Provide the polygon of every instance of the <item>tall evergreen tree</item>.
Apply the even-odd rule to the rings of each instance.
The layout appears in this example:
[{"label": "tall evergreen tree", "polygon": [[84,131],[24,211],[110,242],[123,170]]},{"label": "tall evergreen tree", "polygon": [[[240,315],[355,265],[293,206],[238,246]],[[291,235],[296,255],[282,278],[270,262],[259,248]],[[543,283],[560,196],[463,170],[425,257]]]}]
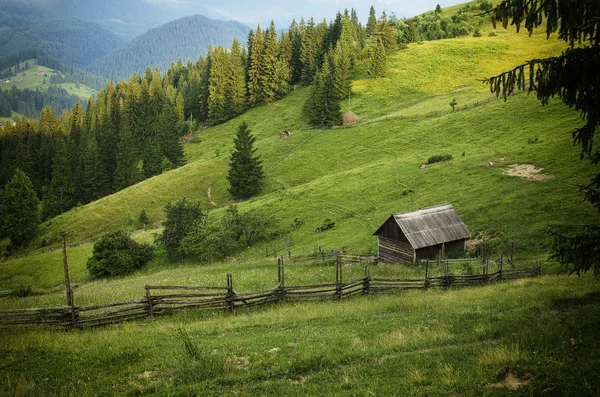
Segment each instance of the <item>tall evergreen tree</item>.
[{"label": "tall evergreen tree", "polygon": [[367,23],[365,30],[366,37],[369,38],[373,36],[375,32],[377,22],[375,10],[373,6],[370,7],[369,15]]},{"label": "tall evergreen tree", "polygon": [[352,28],[352,24],[350,20],[347,16],[344,16],[341,34],[334,51],[333,60],[334,68],[333,73],[335,92],[335,97],[339,102],[349,97],[351,90],[351,71],[353,63],[353,51]]},{"label": "tall evergreen tree", "polygon": [[304,113],[307,118],[309,123],[314,126],[327,127],[339,123],[341,119],[340,102],[336,97],[333,76],[331,70],[331,63],[326,53],[323,64],[316,76],[310,94],[304,105]]},{"label": "tall evergreen tree", "polygon": [[264,47],[261,59],[261,64],[260,69],[262,72],[259,77],[259,89],[261,94],[260,96],[265,103],[270,103],[274,101],[277,95],[279,84],[277,72],[278,62],[278,45],[276,29],[273,21],[271,21],[270,26],[265,32],[265,38]]},{"label": "tall evergreen tree", "polygon": [[227,179],[230,184],[229,192],[236,198],[241,199],[248,198],[260,191],[263,183],[264,177],[260,156],[255,156],[256,148],[254,148],[255,138],[252,134],[245,121],[239,125],[237,133],[234,139],[234,150],[231,154]]},{"label": "tall evergreen tree", "polygon": [[85,152],[84,163],[84,173],[83,184],[84,202],[87,203],[102,197],[104,188],[108,183],[107,173],[105,169],[104,164],[100,156],[99,148],[95,134],[92,133],[88,138]]},{"label": "tall evergreen tree", "polygon": [[317,32],[315,26],[314,20],[312,17],[306,27],[304,34],[302,35],[301,54],[302,69],[301,78],[303,84],[308,85],[312,82],[318,67],[318,60],[319,50],[317,40]]},{"label": "tall evergreen tree", "polygon": [[229,56],[223,47],[216,47],[212,53],[212,64],[209,77],[208,98],[208,113],[207,121],[211,124],[219,124],[229,119],[231,115],[230,109],[227,109],[227,80],[232,76],[228,76]]},{"label": "tall evergreen tree", "polygon": [[376,40],[376,45],[373,49],[372,47],[370,53],[370,58],[369,62],[368,71],[369,76],[376,78],[382,77],[385,75],[387,67],[386,63],[387,61],[385,46],[381,40]]},{"label": "tall evergreen tree", "polygon": [[[294,18],[288,30],[288,36],[292,44],[291,71],[291,83],[296,84],[300,82],[302,70],[301,51],[302,43],[301,28]],[[303,26],[304,24],[302,19]]]},{"label": "tall evergreen tree", "polygon": [[74,188],[71,171],[71,167],[67,152],[66,137],[59,135],[55,141],[55,152],[52,169],[52,180],[43,204],[43,211],[42,216],[44,220],[49,219],[66,211],[73,207],[74,203]]},{"label": "tall evergreen tree", "polygon": [[3,230],[10,239],[13,246],[19,247],[23,245],[35,236],[40,221],[39,210],[39,202],[30,179],[18,168],[12,178],[6,185],[1,205],[3,209],[0,213],[4,214]]},{"label": "tall evergreen tree", "polygon": [[263,92],[261,84],[263,71],[263,56],[265,44],[264,32],[258,26],[253,38],[250,55],[250,62],[248,68],[248,98],[250,106],[255,106],[264,103],[265,99],[263,96]]},{"label": "tall evergreen tree", "polygon": [[228,71],[229,80],[228,78],[227,98],[229,102],[228,106],[231,110],[232,116],[236,116],[242,113],[246,107],[246,83],[244,61],[245,57],[242,52],[238,41],[235,38],[232,44],[229,60]]},{"label": "tall evergreen tree", "polygon": [[130,129],[126,126],[122,126],[119,135],[119,141],[116,150],[116,164],[117,164],[113,180],[113,191],[118,191],[136,183],[140,180],[140,175],[137,166],[139,157],[137,151],[138,146],[134,137]]},{"label": "tall evergreen tree", "polygon": [[158,139],[162,155],[170,161],[175,166],[180,166],[184,164],[184,158],[183,147],[179,139],[183,135],[185,124],[183,123],[178,123],[174,107],[170,102],[165,101],[159,119]]}]

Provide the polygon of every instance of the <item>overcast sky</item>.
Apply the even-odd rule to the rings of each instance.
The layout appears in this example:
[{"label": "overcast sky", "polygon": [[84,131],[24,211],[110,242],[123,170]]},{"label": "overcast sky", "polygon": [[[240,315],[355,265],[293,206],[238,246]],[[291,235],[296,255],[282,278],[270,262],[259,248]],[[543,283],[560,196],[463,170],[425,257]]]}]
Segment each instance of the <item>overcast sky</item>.
[{"label": "overcast sky", "polygon": [[467,2],[464,0],[317,0],[305,0],[285,1],[263,0],[147,0],[146,1],[178,8],[184,8],[188,14],[199,13],[204,13],[208,10],[212,16],[219,15],[224,19],[231,19],[252,25],[259,23],[266,24],[273,18],[276,22],[289,22],[294,18],[298,20],[302,17],[308,20],[311,16],[318,20],[323,18],[332,19],[338,10],[342,11],[346,8],[356,10],[361,21],[365,24],[370,6],[374,7],[378,17],[384,8],[389,16],[393,12],[399,18],[413,16],[434,9],[438,3],[443,7]]}]

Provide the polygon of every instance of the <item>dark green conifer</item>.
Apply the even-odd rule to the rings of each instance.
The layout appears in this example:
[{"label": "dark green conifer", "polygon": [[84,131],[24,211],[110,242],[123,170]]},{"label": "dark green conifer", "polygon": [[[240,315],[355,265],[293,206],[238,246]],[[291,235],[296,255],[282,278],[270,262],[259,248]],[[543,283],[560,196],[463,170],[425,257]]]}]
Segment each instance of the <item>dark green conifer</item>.
[{"label": "dark green conifer", "polygon": [[239,125],[237,133],[234,139],[234,150],[231,154],[227,179],[230,184],[229,192],[236,198],[241,199],[249,198],[260,191],[263,183],[264,177],[260,156],[255,156],[256,148],[254,148],[255,138],[251,133],[245,120]]},{"label": "dark green conifer", "polygon": [[310,94],[304,105],[304,113],[308,120],[309,124],[320,127],[328,127],[335,124],[339,124],[341,119],[340,102],[336,97],[333,76],[331,70],[331,64],[328,54],[325,54],[323,65],[315,77]]},{"label": "dark green conifer", "polygon": [[44,220],[49,219],[68,210],[74,206],[74,188],[71,171],[71,167],[67,152],[67,146],[65,140],[67,138],[62,135],[58,135],[55,144],[55,152],[52,167],[52,181],[44,201],[42,216]]},{"label": "dark green conifer", "polygon": [[20,169],[16,169],[12,179],[7,183],[1,204],[3,217],[3,229],[5,234],[10,238],[12,245],[19,247],[23,245],[35,236],[40,221],[39,210],[39,202],[30,179]]}]

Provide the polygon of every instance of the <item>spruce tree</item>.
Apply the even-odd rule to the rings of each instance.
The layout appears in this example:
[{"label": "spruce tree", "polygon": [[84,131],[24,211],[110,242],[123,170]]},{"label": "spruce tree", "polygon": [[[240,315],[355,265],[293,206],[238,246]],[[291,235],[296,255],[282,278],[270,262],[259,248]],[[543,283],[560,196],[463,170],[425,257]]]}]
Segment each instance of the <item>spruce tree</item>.
[{"label": "spruce tree", "polygon": [[184,158],[183,147],[180,141],[180,138],[184,132],[181,127],[185,128],[185,123],[179,123],[173,106],[169,101],[165,101],[163,108],[159,117],[158,130],[158,139],[161,151],[163,157],[167,158],[174,166],[180,166],[184,164]]},{"label": "spruce tree", "polygon": [[120,129],[119,140],[117,147],[116,159],[117,165],[113,181],[113,191],[118,191],[136,183],[141,179],[137,166],[138,160],[137,148],[136,141],[132,134],[131,130],[125,126]]},{"label": "spruce tree", "polygon": [[4,231],[10,239],[13,246],[19,247],[23,245],[35,236],[40,221],[39,210],[39,202],[30,179],[18,168],[11,180],[7,183],[1,204],[3,208],[1,212],[4,216]]},{"label": "spruce tree", "polygon": [[304,113],[307,118],[309,123],[314,126],[327,127],[339,123],[341,119],[340,102],[336,97],[335,90],[334,81],[331,70],[331,63],[326,53],[323,64],[315,77],[315,80],[311,89],[311,93],[304,106]]},{"label": "spruce tree", "polygon": [[288,36],[292,44],[291,71],[291,83],[296,84],[300,82],[301,74],[302,70],[301,55],[301,50],[302,40],[301,31],[300,27],[294,19],[291,24],[288,30]]},{"label": "spruce tree", "polygon": [[376,78],[382,77],[385,75],[387,67],[386,64],[387,60],[385,46],[381,40],[376,40],[376,46],[371,49],[368,71],[369,76]]},{"label": "spruce tree", "polygon": [[239,115],[246,109],[246,83],[244,61],[245,57],[242,52],[238,41],[235,38],[232,44],[231,51],[229,58],[228,72],[229,80],[228,78],[227,98],[229,102],[228,107],[230,109],[232,117]]},{"label": "spruce tree", "polygon": [[254,155],[257,149],[254,148],[255,138],[251,133],[245,120],[239,126],[236,136],[233,140],[234,144],[234,150],[231,154],[227,179],[230,184],[229,191],[234,198],[241,199],[249,198],[260,191],[264,180],[264,174],[260,157]]},{"label": "spruce tree", "polygon": [[227,72],[228,72],[229,57],[224,48],[218,47],[212,51],[212,63],[209,77],[208,96],[208,108],[207,121],[211,124],[218,124],[227,120],[231,117],[227,108],[227,81],[230,77]]},{"label": "spruce tree", "polygon": [[259,25],[258,26],[253,38],[250,55],[250,62],[248,68],[248,98],[250,106],[256,106],[264,103],[263,92],[261,85],[263,70],[262,68],[264,64],[262,59],[264,51],[264,34]]},{"label": "spruce tree", "polygon": [[351,71],[353,62],[352,39],[352,24],[348,17],[345,16],[342,23],[342,29],[339,41],[338,41],[333,55],[334,73],[335,98],[339,101],[342,101],[347,98],[351,91]]},{"label": "spruce tree", "polygon": [[265,35],[264,49],[262,54],[260,70],[262,71],[259,77],[259,84],[260,96],[265,103],[270,103],[276,100],[279,84],[277,72],[278,54],[278,46],[276,29],[273,21],[271,21],[270,27],[266,30]]},{"label": "spruce tree", "polygon": [[366,37],[369,38],[373,36],[375,32],[377,21],[374,7],[372,5],[370,8],[368,20],[365,30]]},{"label": "spruce tree", "polygon": [[103,187],[107,185],[108,181],[105,168],[100,156],[96,135],[92,132],[88,138],[85,152],[84,161],[84,171],[83,184],[84,202],[87,203],[96,200],[102,196]]},{"label": "spruce tree", "polygon": [[58,134],[55,144],[55,153],[52,166],[52,180],[43,204],[43,211],[42,216],[44,220],[49,219],[66,211],[73,207],[74,203],[74,188],[71,171],[71,167],[67,152],[67,147],[64,136]]},{"label": "spruce tree", "polygon": [[317,46],[317,34],[313,18],[311,18],[302,36],[301,51],[301,59],[302,65],[301,80],[304,85],[308,85],[312,82],[318,67],[318,58],[319,50]]}]

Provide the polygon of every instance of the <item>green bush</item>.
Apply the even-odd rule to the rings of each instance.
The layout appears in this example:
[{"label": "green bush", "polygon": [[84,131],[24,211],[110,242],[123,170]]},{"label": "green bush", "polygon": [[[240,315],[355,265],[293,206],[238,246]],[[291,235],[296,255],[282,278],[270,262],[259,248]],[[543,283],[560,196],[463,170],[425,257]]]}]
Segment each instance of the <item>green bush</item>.
[{"label": "green bush", "polygon": [[150,245],[138,243],[131,238],[123,231],[116,231],[103,236],[94,244],[92,257],[89,258],[86,265],[89,272],[93,277],[103,277],[124,275],[130,273],[143,267],[152,259],[153,251]]},{"label": "green bush", "polygon": [[193,231],[201,223],[205,216],[201,210],[199,202],[187,201],[184,197],[174,205],[168,203],[165,208],[166,215],[166,219],[164,223],[164,230],[162,234],[158,236],[156,242],[163,246],[171,258],[183,255],[182,246],[183,239]]},{"label": "green bush", "polygon": [[448,161],[453,159],[452,155],[448,154],[442,154],[438,155],[432,156],[427,160],[427,164],[433,164],[439,162]]}]

